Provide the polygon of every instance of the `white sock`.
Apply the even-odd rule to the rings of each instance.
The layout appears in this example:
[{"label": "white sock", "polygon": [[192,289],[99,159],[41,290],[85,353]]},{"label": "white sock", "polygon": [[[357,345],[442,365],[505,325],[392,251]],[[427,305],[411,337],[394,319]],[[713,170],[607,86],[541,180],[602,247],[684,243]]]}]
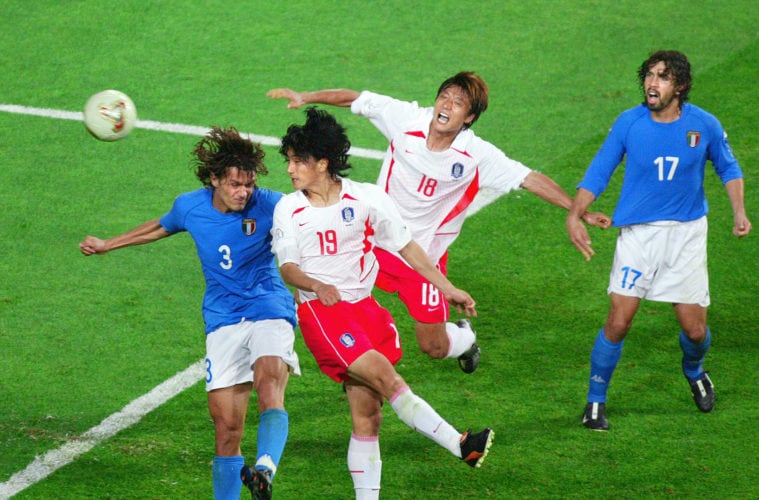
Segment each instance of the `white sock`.
[{"label": "white sock", "polygon": [[472,346],[476,339],[474,331],[469,328],[463,328],[451,322],[446,322],[446,331],[449,341],[449,350],[446,357],[449,358],[457,358]]},{"label": "white sock", "polygon": [[352,433],[349,445],[347,461],[349,470],[354,484],[356,500],[375,500],[379,498],[382,466],[378,436],[357,436]]},{"label": "white sock", "polygon": [[393,395],[389,402],[391,406],[401,420],[413,429],[447,449],[456,456],[461,458],[460,440],[461,434],[447,422],[425,401],[416,395],[407,386]]},{"label": "white sock", "polygon": [[272,460],[270,455],[265,454],[258,458],[255,464],[254,468],[264,467],[270,470],[272,474],[272,479],[277,472],[277,467]]}]

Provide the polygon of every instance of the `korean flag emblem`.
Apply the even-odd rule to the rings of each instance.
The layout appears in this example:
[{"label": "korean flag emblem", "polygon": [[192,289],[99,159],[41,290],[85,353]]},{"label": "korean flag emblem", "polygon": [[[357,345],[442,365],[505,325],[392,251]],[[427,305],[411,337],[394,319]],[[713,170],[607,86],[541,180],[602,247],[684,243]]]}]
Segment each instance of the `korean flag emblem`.
[{"label": "korean flag emblem", "polygon": [[256,230],[256,219],[247,218],[242,220],[242,227],[243,233],[247,236],[254,234]]},{"label": "korean flag emblem", "polygon": [[355,344],[355,340],[353,336],[349,333],[348,334],[347,332],[340,335],[339,339],[340,341],[345,347],[350,348],[354,346]]},{"label": "korean flag emblem", "polygon": [[451,176],[456,179],[461,178],[463,174],[464,170],[464,165],[461,163],[457,162],[452,165],[451,170]]},{"label": "korean flag emblem", "polygon": [[688,131],[687,134],[687,142],[689,147],[693,148],[697,147],[700,142],[700,132],[696,131]]},{"label": "korean flag emblem", "polygon": [[351,207],[346,207],[342,209],[342,218],[344,222],[349,223],[353,221],[355,217],[355,213],[353,208]]}]

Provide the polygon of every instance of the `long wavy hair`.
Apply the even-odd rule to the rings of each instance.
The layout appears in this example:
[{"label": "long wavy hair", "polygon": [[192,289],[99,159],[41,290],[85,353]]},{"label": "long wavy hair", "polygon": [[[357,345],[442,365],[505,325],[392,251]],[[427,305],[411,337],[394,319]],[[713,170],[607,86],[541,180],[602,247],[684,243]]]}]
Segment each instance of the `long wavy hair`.
[{"label": "long wavy hair", "polygon": [[194,156],[193,163],[197,178],[206,186],[211,186],[211,175],[217,178],[224,178],[228,168],[237,168],[242,171],[256,173],[255,178],[259,175],[265,175],[269,172],[264,163],[265,152],[261,149],[260,145],[242,137],[235,127],[221,128],[217,126],[213,126],[206,136],[197,143],[193,152]]}]

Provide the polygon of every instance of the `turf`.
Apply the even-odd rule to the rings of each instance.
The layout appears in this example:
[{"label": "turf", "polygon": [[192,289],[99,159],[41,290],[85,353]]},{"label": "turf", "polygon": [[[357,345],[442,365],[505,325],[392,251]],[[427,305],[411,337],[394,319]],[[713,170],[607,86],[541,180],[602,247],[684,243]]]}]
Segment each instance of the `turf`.
[{"label": "turf", "polygon": [[[203,126],[232,124],[243,131],[277,137],[304,115],[264,96],[269,87],[370,89],[431,105],[438,83],[461,69],[477,70],[491,86],[491,104],[474,129],[515,158],[550,175],[571,193],[616,115],[640,101],[634,70],[653,48],[677,48],[689,55],[695,71],[691,101],[718,115],[745,170],[748,216],[757,224],[757,83],[759,72],[759,12],[752,1],[660,2],[545,1],[287,2],[7,1],[3,2],[0,103],[80,111],[90,94],[109,87],[122,90],[134,99],[141,119]],[[732,215],[724,190],[709,173],[712,350],[706,362],[717,389],[717,406],[710,415],[697,412],[680,373],[676,322],[668,304],[645,303],[635,321],[610,392],[611,433],[590,433],[578,424],[586,389],[590,345],[607,312],[605,290],[615,234],[592,231],[597,256],[587,264],[566,239],[563,212],[523,193],[513,193],[484,208],[469,221],[451,251],[450,277],[477,298],[480,316],[475,324],[483,350],[481,369],[467,377],[452,362],[427,361],[415,346],[410,322],[394,297],[377,294],[396,316],[406,349],[399,370],[414,389],[459,428],[494,426],[497,440],[483,468],[471,471],[441,449],[404,427],[387,407],[382,433],[384,498],[563,498],[756,497],[759,398],[753,382],[759,367],[756,300],[759,295],[757,234],[739,241],[730,234]],[[111,236],[164,213],[176,194],[197,187],[188,162],[196,137],[136,129],[128,139],[110,144],[94,141],[79,122],[0,113],[0,358],[4,373],[0,380],[0,483],[46,452],[74,438],[203,356],[202,278],[190,238],[182,234],[154,244],[84,259],[76,246],[85,235]],[[17,498],[210,498],[213,431],[200,382],[114,437],[19,494]],[[301,340],[297,339],[304,375],[289,384],[287,405],[291,418],[290,439],[274,486],[278,498],[353,498],[345,462],[350,426],[347,404],[339,387],[320,374]],[[357,147],[385,149],[384,139],[367,121],[335,109]],[[267,187],[290,191],[277,151],[267,147]],[[374,179],[380,163],[356,157],[352,178]],[[256,422],[253,405],[244,446],[252,457]],[[611,212],[618,182],[595,205]]]}]

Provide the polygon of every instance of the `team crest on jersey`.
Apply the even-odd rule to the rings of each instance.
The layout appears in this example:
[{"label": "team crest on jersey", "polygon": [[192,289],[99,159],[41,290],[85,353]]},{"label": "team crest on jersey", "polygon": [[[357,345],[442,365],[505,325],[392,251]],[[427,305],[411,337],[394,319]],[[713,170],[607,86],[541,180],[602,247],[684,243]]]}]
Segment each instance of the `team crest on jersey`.
[{"label": "team crest on jersey", "polygon": [[351,207],[346,207],[344,208],[343,208],[341,213],[343,221],[347,223],[351,222],[353,221],[355,217],[355,213],[353,208]]},{"label": "team crest on jersey", "polygon": [[451,170],[451,175],[452,177],[457,179],[461,177],[462,177],[464,170],[464,165],[461,163],[457,162],[452,165]]},{"label": "team crest on jersey", "polygon": [[697,147],[700,141],[700,136],[701,136],[700,132],[696,131],[688,131],[687,134],[687,142],[689,147],[693,148]]},{"label": "team crest on jersey", "polygon": [[339,338],[340,342],[346,347],[349,348],[353,347],[355,344],[355,340],[353,336],[349,333],[343,333]]},{"label": "team crest on jersey", "polygon": [[255,233],[256,229],[256,219],[247,218],[242,220],[242,230],[245,235],[249,236]]}]

